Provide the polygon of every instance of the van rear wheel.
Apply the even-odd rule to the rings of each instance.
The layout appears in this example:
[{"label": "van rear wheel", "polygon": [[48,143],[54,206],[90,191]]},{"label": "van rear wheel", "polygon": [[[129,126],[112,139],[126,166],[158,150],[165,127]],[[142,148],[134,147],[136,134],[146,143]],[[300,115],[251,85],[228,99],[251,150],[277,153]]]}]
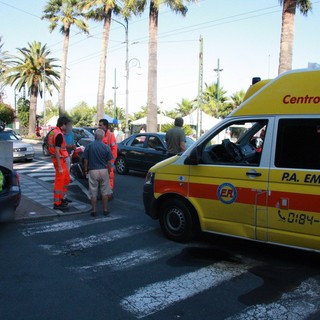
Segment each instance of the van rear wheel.
[{"label": "van rear wheel", "polygon": [[192,213],[188,207],[185,202],[179,199],[168,199],[163,203],[161,207],[159,219],[161,228],[164,234],[170,239],[174,241],[181,242],[187,242],[193,239],[196,234],[196,224],[193,218]]}]

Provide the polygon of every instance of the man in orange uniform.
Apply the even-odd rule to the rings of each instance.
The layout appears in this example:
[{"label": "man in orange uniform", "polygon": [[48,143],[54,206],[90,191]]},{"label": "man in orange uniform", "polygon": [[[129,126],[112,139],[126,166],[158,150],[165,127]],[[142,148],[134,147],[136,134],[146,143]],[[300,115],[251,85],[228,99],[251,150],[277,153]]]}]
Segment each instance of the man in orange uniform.
[{"label": "man in orange uniform", "polygon": [[63,211],[68,209],[68,203],[63,200],[67,190],[70,180],[70,176],[66,160],[69,156],[66,146],[66,142],[64,138],[63,131],[65,131],[70,121],[67,117],[59,117],[57,121],[57,125],[48,135],[48,150],[52,158],[55,170],[54,193],[54,209],[57,210],[63,210]]},{"label": "man in orange uniform", "polygon": [[[99,128],[104,130],[105,131],[105,135],[102,141],[107,145],[110,147],[113,158],[114,159],[110,161],[113,165],[117,157],[117,146],[116,139],[114,135],[108,128],[109,125],[108,120],[104,119],[100,119],[102,120],[99,120]],[[110,183],[111,190],[113,191],[114,187],[114,164],[111,169],[109,173]],[[111,193],[110,198],[114,197]]]}]

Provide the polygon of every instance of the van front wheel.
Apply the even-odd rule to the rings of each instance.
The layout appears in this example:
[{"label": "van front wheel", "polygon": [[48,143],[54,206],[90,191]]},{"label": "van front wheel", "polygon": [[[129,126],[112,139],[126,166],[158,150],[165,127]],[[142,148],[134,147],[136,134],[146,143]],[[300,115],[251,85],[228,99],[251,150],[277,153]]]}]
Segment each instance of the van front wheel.
[{"label": "van front wheel", "polygon": [[193,239],[195,232],[195,224],[193,223],[192,214],[190,210],[186,204],[182,200],[176,199],[167,199],[161,206],[159,219],[161,228],[164,234],[170,239],[174,241],[181,242],[187,242]]}]

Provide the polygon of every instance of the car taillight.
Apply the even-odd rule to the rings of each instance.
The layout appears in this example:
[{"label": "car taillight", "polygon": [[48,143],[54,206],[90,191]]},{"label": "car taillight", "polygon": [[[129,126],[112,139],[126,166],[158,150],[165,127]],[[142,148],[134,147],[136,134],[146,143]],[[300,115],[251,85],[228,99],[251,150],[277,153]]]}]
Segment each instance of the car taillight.
[{"label": "car taillight", "polygon": [[13,182],[11,187],[10,190],[14,192],[19,192],[20,190],[20,175],[19,177],[18,173],[14,172],[14,176],[12,180],[12,182]]}]

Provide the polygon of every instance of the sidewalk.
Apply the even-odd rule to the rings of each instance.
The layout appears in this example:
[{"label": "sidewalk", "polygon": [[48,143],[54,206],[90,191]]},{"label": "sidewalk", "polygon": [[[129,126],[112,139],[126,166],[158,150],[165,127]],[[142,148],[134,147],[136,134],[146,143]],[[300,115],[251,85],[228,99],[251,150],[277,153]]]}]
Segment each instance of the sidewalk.
[{"label": "sidewalk", "polygon": [[19,174],[22,194],[21,202],[16,211],[15,216],[15,220],[23,220],[34,219],[63,216],[83,213],[90,212],[91,208],[90,201],[85,196],[81,197],[82,201],[76,198],[79,198],[76,193],[83,192],[75,186],[68,193],[68,197],[74,201],[69,204],[68,211],[53,210],[53,187],[51,183],[41,181],[38,179],[30,177],[24,174]]},{"label": "sidewalk", "polygon": [[[68,192],[68,196],[73,202],[69,204],[68,211],[54,210],[53,207],[53,184],[29,176],[25,174],[19,173],[22,195],[20,204],[15,213],[15,220],[20,220],[37,219],[55,217],[78,214],[90,212],[91,210],[91,206],[90,201],[84,193],[84,187],[80,188],[78,183],[71,183]],[[22,139],[26,142],[36,145],[42,145],[42,138],[37,139]]]}]

